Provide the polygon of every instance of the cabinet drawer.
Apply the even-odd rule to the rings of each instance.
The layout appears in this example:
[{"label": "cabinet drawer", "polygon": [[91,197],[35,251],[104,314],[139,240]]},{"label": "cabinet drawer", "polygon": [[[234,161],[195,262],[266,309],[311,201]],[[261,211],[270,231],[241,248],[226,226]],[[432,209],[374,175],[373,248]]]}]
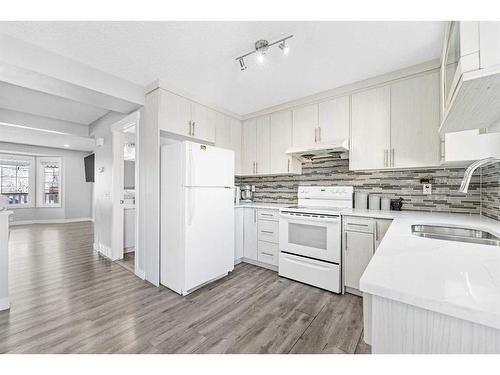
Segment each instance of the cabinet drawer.
[{"label": "cabinet drawer", "polygon": [[264,220],[280,221],[279,220],[279,210],[272,210],[262,209],[258,209],[258,218]]},{"label": "cabinet drawer", "polygon": [[370,218],[356,217],[344,216],[344,230],[349,230],[368,233],[374,233],[374,220]]},{"label": "cabinet drawer", "polygon": [[278,266],[278,244],[262,241],[258,241],[258,261],[272,265]]},{"label": "cabinet drawer", "polygon": [[277,244],[279,243],[279,223],[274,221],[262,220],[258,220],[258,241],[265,241]]}]

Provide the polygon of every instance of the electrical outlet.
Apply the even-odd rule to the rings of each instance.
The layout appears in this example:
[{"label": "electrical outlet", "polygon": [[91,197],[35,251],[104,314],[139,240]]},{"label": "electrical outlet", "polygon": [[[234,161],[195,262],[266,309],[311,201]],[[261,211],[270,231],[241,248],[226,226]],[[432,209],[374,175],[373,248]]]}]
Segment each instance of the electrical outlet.
[{"label": "electrical outlet", "polygon": [[256,189],[255,185],[252,185],[251,187],[251,191],[254,192],[256,191]]},{"label": "electrical outlet", "polygon": [[426,183],[428,184],[423,184],[423,194],[429,195],[432,194],[432,184]]}]

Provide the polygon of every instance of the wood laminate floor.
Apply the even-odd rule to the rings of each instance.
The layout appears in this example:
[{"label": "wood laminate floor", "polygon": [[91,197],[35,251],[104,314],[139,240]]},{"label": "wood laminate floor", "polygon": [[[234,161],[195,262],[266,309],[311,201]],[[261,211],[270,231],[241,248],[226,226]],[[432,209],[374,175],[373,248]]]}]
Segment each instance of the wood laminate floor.
[{"label": "wood laminate floor", "polygon": [[131,252],[124,253],[123,259],[121,260],[116,261],[117,263],[129,271],[133,273],[135,273],[135,251],[131,251]]},{"label": "wood laminate floor", "polygon": [[275,272],[247,264],[238,265],[230,275],[199,290],[184,298],[163,287],[158,288],[136,277],[119,265],[100,256],[92,250],[93,228],[90,222],[65,224],[18,226],[12,228],[10,236],[10,284],[11,310],[0,312],[0,353],[15,353],[366,353],[371,350],[362,340],[362,299],[352,295],[341,296],[279,277]]}]

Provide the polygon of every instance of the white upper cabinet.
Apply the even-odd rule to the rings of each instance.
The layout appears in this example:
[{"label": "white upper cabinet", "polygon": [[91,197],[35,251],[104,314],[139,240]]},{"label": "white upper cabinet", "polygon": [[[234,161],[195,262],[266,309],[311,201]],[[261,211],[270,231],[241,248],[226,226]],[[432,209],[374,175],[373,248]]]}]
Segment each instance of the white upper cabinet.
[{"label": "white upper cabinet", "polygon": [[400,81],[391,86],[391,144],[390,157],[391,167],[399,168],[439,166],[440,162],[440,139],[438,131],[439,127],[439,73],[435,72],[413,78]]},{"label": "white upper cabinet", "polygon": [[327,144],[337,140],[344,140],[349,139],[350,113],[350,100],[349,96],[346,96],[319,103],[319,126],[318,143]]},{"label": "white upper cabinet", "polygon": [[377,169],[381,169],[390,167],[389,159],[390,139],[390,86],[384,86],[357,93],[352,95],[351,102],[352,108],[351,141],[349,161],[350,170]]},{"label": "white upper cabinet", "polygon": [[242,164],[241,175],[254,175],[256,172],[257,148],[257,124],[256,119],[250,119],[243,122],[242,129]]},{"label": "white upper cabinet", "polygon": [[255,173],[260,175],[265,174],[271,174],[270,161],[270,120],[269,116],[263,116],[256,119],[256,160]]},{"label": "white upper cabinet", "polygon": [[217,112],[209,108],[159,88],[158,115],[159,129],[175,134],[211,143],[215,142],[215,127]]},{"label": "white upper cabinet", "polygon": [[242,126],[240,121],[220,113],[217,113],[216,118],[215,145],[218,147],[229,149],[234,151],[235,155],[235,175],[241,175],[241,159],[242,137]]},{"label": "white upper cabinet", "polygon": [[292,146],[292,112],[289,110],[282,111],[271,114],[270,119],[270,167],[271,173],[294,173],[296,174],[301,172],[301,163],[291,156],[286,154],[286,150]]},{"label": "white upper cabinet", "polygon": [[216,111],[212,110],[209,108],[194,102],[191,102],[191,121],[192,125],[191,132],[191,137],[209,142],[215,142],[215,131],[216,115]]},{"label": "white upper cabinet", "polygon": [[180,96],[171,93],[163,89],[159,89],[159,105],[158,112],[159,129],[183,136],[190,136],[191,130],[191,105],[190,101]]},{"label": "white upper cabinet", "polygon": [[318,142],[318,104],[315,104],[293,109],[293,124],[292,141],[293,147],[310,146]]},{"label": "white upper cabinet", "polygon": [[445,35],[441,59],[441,105],[442,117],[439,131],[443,133],[482,128],[487,128],[500,118],[500,22],[476,21],[456,21],[448,23]]}]

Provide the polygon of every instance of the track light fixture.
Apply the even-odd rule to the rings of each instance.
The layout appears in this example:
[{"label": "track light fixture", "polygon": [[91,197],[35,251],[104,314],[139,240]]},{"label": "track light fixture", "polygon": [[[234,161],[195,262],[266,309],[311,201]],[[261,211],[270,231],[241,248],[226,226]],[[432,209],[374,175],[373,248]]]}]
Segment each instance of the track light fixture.
[{"label": "track light fixture", "polygon": [[290,50],[288,45],[286,43],[287,40],[293,37],[293,34],[286,37],[278,40],[274,42],[270,43],[266,40],[257,40],[254,45],[256,49],[248,53],[240,56],[235,59],[239,62],[240,70],[246,70],[247,67],[244,61],[244,58],[255,53],[257,54],[257,61],[260,63],[264,63],[266,54],[269,48],[274,45],[279,43],[279,47],[282,51],[284,55],[288,54]]}]

